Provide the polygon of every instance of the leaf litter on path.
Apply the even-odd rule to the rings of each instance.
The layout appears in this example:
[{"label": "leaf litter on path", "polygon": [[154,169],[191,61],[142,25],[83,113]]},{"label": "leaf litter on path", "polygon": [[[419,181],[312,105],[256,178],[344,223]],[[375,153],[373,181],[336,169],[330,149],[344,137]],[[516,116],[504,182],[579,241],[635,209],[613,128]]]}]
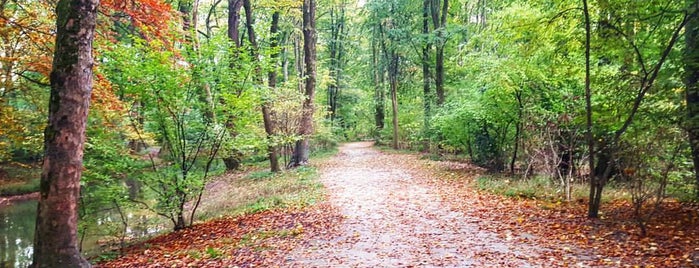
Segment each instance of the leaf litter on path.
[{"label": "leaf litter on path", "polygon": [[343,144],[337,157],[319,164],[321,179],[328,193],[328,201],[303,209],[282,209],[211,221],[185,230],[158,237],[128,249],[125,256],[110,262],[101,263],[98,267],[696,267],[699,263],[698,209],[672,203],[665,211],[664,220],[653,223],[649,237],[641,238],[628,221],[628,204],[611,203],[613,219],[594,221],[585,218],[585,203],[551,204],[541,200],[513,199],[473,190],[469,182],[483,170],[468,164],[422,160],[417,155],[385,153],[372,148],[370,142]]},{"label": "leaf litter on path", "polygon": [[451,207],[441,200],[439,191],[429,182],[436,180],[422,165],[415,155],[386,154],[371,148],[371,143],[352,143],[342,147],[338,156],[321,167],[322,180],[329,193],[329,202],[338,208],[345,218],[338,238],[317,241],[309,248],[297,249],[290,258],[289,266],[300,267],[475,267],[491,266],[538,267],[551,261],[540,259],[548,250],[501,238],[497,232],[480,228],[478,216],[467,216]]}]

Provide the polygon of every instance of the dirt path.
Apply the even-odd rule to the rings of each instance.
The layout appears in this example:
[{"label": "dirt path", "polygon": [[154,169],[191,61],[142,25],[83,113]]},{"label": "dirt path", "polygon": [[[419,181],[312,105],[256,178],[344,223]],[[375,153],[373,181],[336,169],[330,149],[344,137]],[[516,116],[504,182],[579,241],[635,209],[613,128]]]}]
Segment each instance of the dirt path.
[{"label": "dirt path", "polygon": [[[481,267],[485,266],[496,267],[504,265],[519,267],[538,267],[527,260],[538,254],[536,249],[526,248],[526,253],[522,252],[523,245],[511,243],[499,238],[496,234],[479,228],[477,224],[478,218],[453,211],[441,202],[437,191],[428,183],[431,178],[419,166],[417,156],[386,154],[371,148],[372,142],[349,143],[341,147],[339,155],[321,168],[322,180],[328,190],[331,204],[339,208],[345,219],[340,237],[330,241],[313,241],[310,247],[298,250],[287,259],[293,267]],[[508,258],[498,258],[507,254]]]}]

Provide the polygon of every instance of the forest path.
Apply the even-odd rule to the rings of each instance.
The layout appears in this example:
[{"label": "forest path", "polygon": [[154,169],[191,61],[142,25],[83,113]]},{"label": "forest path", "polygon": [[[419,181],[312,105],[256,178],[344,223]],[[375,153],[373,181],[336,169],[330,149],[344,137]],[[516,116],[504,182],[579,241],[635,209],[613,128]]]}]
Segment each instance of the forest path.
[{"label": "forest path", "polygon": [[372,148],[372,142],[359,142],[342,145],[338,155],[320,168],[322,182],[329,193],[329,203],[339,209],[345,219],[342,224],[340,234],[336,239],[311,241],[309,246],[295,250],[287,259],[291,267],[502,267],[537,267],[541,264],[531,263],[541,251],[525,244],[520,244],[500,238],[495,233],[479,228],[477,215],[466,215],[451,209],[449,205],[443,202],[437,189],[429,181],[436,179],[421,166],[417,155],[392,154],[384,153]]}]

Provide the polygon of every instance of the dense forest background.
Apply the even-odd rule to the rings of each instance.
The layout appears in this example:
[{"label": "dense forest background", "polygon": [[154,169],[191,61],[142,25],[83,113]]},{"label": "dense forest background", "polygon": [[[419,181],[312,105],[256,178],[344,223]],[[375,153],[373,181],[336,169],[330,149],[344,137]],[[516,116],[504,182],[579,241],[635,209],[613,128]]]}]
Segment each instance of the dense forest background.
[{"label": "dense forest background", "polygon": [[[93,212],[141,205],[170,220],[176,230],[194,222],[198,200],[212,176],[239,168],[242,163],[269,160],[272,172],[308,163],[308,152],[330,148],[339,142],[372,139],[396,149],[420,150],[430,157],[467,160],[517,180],[546,180],[556,197],[572,201],[575,185],[589,187],[589,217],[597,217],[606,185],[628,191],[641,226],[668,196],[686,202],[697,199],[699,184],[693,165],[699,161],[699,106],[696,5],[695,1],[659,0],[645,1],[623,0],[577,1],[447,0],[318,0],[315,36],[305,36],[300,1],[290,0],[147,0],[127,1],[105,0],[100,3],[94,50],[94,86],[88,126],[80,205],[82,224],[89,225]],[[43,136],[49,105],[49,75],[52,64],[55,18],[53,1],[1,0],[0,13],[0,178],[11,184],[12,173],[34,167],[43,157]],[[317,54],[304,51],[304,42],[317,38]],[[307,78],[315,72],[312,85]]]}]

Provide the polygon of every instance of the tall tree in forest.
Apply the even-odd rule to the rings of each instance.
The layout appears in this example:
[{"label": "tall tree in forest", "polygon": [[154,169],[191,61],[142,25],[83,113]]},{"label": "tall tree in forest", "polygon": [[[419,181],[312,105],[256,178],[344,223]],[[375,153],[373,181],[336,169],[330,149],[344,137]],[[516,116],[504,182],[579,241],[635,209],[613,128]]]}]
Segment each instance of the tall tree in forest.
[{"label": "tall tree in forest", "polygon": [[37,214],[33,262],[32,267],[90,267],[89,263],[81,256],[77,241],[77,229],[78,201],[80,194],[80,180],[83,167],[82,163],[86,124],[92,87],[92,69],[93,65],[92,44],[99,0],[60,0],[56,7],[56,40],[52,71],[50,76],[51,90],[48,124],[45,131],[45,152],[40,185],[40,197]]},{"label": "tall tree in forest", "polygon": [[442,106],[445,100],[444,85],[444,51],[446,43],[446,27],[448,12],[449,0],[444,0],[440,5],[440,0],[430,0],[431,4],[430,3],[431,14],[437,41],[435,47],[435,90],[437,97],[437,105]]},{"label": "tall tree in forest", "polygon": [[[672,12],[662,9],[655,11],[657,15],[653,25],[664,25],[663,31],[656,32],[641,32],[646,29],[656,29],[652,27],[645,28],[634,26],[639,23],[650,23],[632,15],[627,15],[615,21],[619,24],[608,26],[615,34],[607,38],[616,38],[624,45],[625,52],[618,58],[619,74],[623,75],[629,73],[637,72],[639,77],[629,81],[629,76],[621,76],[629,82],[627,90],[633,93],[629,97],[630,104],[623,116],[619,117],[618,126],[604,130],[602,134],[597,137],[587,137],[589,150],[591,154],[590,160],[590,184],[588,216],[592,218],[598,217],[603,189],[619,168],[620,156],[619,150],[624,134],[628,132],[634,122],[643,112],[642,105],[648,94],[653,88],[660,75],[664,65],[669,59],[683,29],[688,21],[689,16],[684,12]],[[642,34],[655,34],[654,37],[660,40],[655,47],[647,47],[648,43],[636,40]],[[594,126],[592,118],[588,119],[588,135],[594,135]],[[588,18],[586,22],[586,38],[589,42],[590,27],[588,12],[584,12]],[[590,98],[589,93],[589,70],[586,80],[586,98]],[[585,116],[590,117],[594,114],[589,106]],[[610,57],[600,60],[611,62],[614,60]],[[589,46],[586,53],[589,58]],[[588,6],[585,0],[582,5]],[[616,90],[624,90],[622,87]],[[583,7],[584,11],[589,9]]]},{"label": "tall tree in forest", "polygon": [[588,161],[590,169],[589,173],[590,187],[589,209],[588,216],[592,217],[596,217],[597,211],[592,209],[595,205],[598,210],[599,208],[599,204],[595,204],[594,201],[598,182],[595,177],[594,167],[595,155],[594,145],[595,145],[592,132],[592,117],[591,94],[590,75],[591,77],[590,64],[590,53],[591,31],[591,26],[589,8],[587,0],[582,0],[583,6],[584,23],[585,31],[585,90],[585,98],[586,133],[585,133],[589,154]]},{"label": "tall tree in forest", "polygon": [[[245,10],[246,18],[247,37],[250,44],[250,52],[253,59],[259,59],[259,46],[257,42],[257,36],[254,29],[254,24],[255,24],[251,0],[244,0],[243,6]],[[268,142],[271,142],[271,137],[275,134],[274,123],[272,119],[271,109],[269,100],[263,100],[262,107],[261,107],[263,118],[263,122],[267,137]],[[270,168],[272,172],[276,172],[280,171],[276,146],[268,144],[268,156],[270,163]],[[253,79],[258,85],[262,85],[263,81],[260,64],[255,67],[255,79]],[[278,28],[279,14],[280,13],[276,12],[273,15],[273,20],[271,28],[272,31],[276,32]],[[278,37],[275,36],[270,37],[274,40]]]},{"label": "tall tree in forest", "polygon": [[[240,37],[240,11],[243,6],[244,0],[228,0],[228,15],[227,20],[228,26],[227,35],[230,41],[232,41],[234,45],[232,58],[230,62],[230,68],[233,69],[237,68],[235,63],[239,54],[238,54],[242,45],[242,41]],[[228,170],[233,170],[238,168],[240,164],[238,153],[233,150],[230,154],[222,159]],[[225,123],[226,127],[230,130],[231,135],[236,135],[235,128],[234,116],[230,115],[226,118]]]},{"label": "tall tree in forest", "polygon": [[[271,138],[276,134],[275,123],[272,119],[273,115],[268,102],[265,102],[262,107],[263,111],[263,119],[268,142],[268,155],[270,162],[270,168],[272,172],[276,172],[281,171],[278,158],[279,158],[279,148]],[[279,28],[280,12],[276,9],[272,16],[272,20],[270,28],[271,39],[270,46],[272,53],[270,56],[272,65],[268,74],[268,85],[271,91],[276,88],[278,67],[277,66],[277,59],[279,55],[279,45],[280,41]]]},{"label": "tall tree in forest", "polygon": [[428,152],[430,147],[429,140],[429,133],[430,128],[432,99],[430,77],[431,79],[430,66],[430,57],[431,43],[428,37],[429,33],[430,7],[431,0],[423,0],[422,19],[422,32],[424,40],[422,48],[422,61],[421,63],[422,67],[423,85],[423,104],[424,108],[423,125],[423,150]]},{"label": "tall tree in forest", "polygon": [[333,81],[328,84],[328,90],[327,95],[329,116],[333,124],[337,116],[337,111],[338,105],[337,101],[342,88],[342,78],[345,59],[345,49],[344,45],[346,34],[346,2],[343,0],[338,3],[333,3],[329,10],[330,22],[330,38],[328,41],[329,67],[330,77]]},{"label": "tall tree in forest", "polygon": [[373,75],[374,97],[374,119],[375,129],[377,133],[383,130],[385,123],[385,94],[384,85],[385,69],[382,60],[380,44],[381,37],[380,24],[375,17],[373,12],[369,20],[373,23],[370,23],[370,29],[372,34],[370,38],[371,40],[371,63]]},{"label": "tall tree in forest", "polygon": [[309,157],[309,136],[314,132],[313,125],[314,103],[316,76],[316,20],[315,16],[316,6],[315,0],[304,0],[302,5],[303,37],[303,49],[305,69],[304,92],[305,98],[302,105],[302,114],[299,124],[299,135],[303,138],[296,142],[292,158],[289,164],[290,168],[307,164]]},{"label": "tall tree in forest", "polygon": [[228,0],[228,30],[227,34],[230,40],[234,42],[236,48],[240,48],[241,44],[239,27],[240,21],[240,10],[243,4],[243,0]]},{"label": "tall tree in forest", "polygon": [[690,142],[694,167],[695,185],[695,194],[697,199],[699,199],[699,19],[697,15],[699,8],[699,1],[695,0],[688,0],[689,10],[691,15],[685,29],[685,51],[684,60],[686,93],[687,117],[687,121],[686,125]]},{"label": "tall tree in forest", "polygon": [[[388,74],[392,108],[392,117],[393,135],[392,146],[395,150],[399,148],[399,135],[398,112],[398,100],[397,96],[398,84],[398,79],[400,72],[400,57],[395,44],[395,40],[388,45],[388,39],[392,38],[385,32],[390,29],[385,29],[384,25],[380,25],[379,27],[382,37],[381,43],[384,57],[388,65]],[[386,27],[395,27],[390,20]]]}]

